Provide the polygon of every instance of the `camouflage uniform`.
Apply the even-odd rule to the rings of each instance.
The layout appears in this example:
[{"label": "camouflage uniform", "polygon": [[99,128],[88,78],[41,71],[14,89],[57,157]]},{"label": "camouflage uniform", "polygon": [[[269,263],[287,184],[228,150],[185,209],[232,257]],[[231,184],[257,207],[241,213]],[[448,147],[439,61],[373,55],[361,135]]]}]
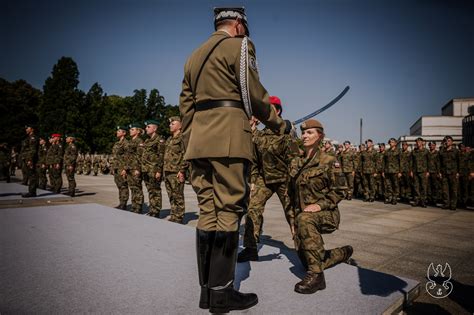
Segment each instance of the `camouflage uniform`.
[{"label": "camouflage uniform", "polygon": [[97,176],[99,171],[100,165],[100,157],[98,155],[94,155],[92,164],[93,166],[93,175],[96,176]]},{"label": "camouflage uniform", "polygon": [[276,193],[282,205],[286,219],[289,222],[295,218],[290,218],[291,211],[291,206],[287,191],[288,173],[288,166],[291,159],[298,155],[298,149],[296,144],[289,135],[277,135],[268,128],[262,130],[254,130],[252,138],[254,145],[254,161],[251,172],[251,184],[253,184],[253,191],[251,191],[248,212],[245,220],[244,247],[249,248],[256,248],[262,229],[264,219],[263,214],[266,203],[274,193]]},{"label": "camouflage uniform", "polygon": [[439,153],[437,150],[429,151],[428,160],[428,171],[429,173],[427,191],[427,198],[429,203],[435,205],[440,199],[440,182],[439,178],[440,168]]},{"label": "camouflage uniform", "polygon": [[83,170],[84,158],[82,154],[78,154],[77,161],[77,174],[79,175],[83,174]]},{"label": "camouflage uniform", "polygon": [[112,149],[112,154],[114,158],[113,169],[114,180],[117,187],[119,191],[119,206],[124,209],[126,207],[129,197],[129,190],[126,177],[125,179],[121,174],[121,171],[125,169],[125,164],[126,148],[128,143],[127,139],[123,138],[123,140],[120,140],[115,143]]},{"label": "camouflage uniform", "polygon": [[[344,255],[344,251],[340,248],[329,250],[324,250],[324,243],[321,234],[333,233],[338,228],[340,220],[340,215],[337,204],[342,200],[342,196],[332,189],[331,177],[332,165],[334,161],[334,157],[328,155],[320,150],[318,150],[313,157],[308,159],[298,157],[292,160],[289,168],[290,182],[289,193],[293,204],[290,224],[295,225],[295,247],[304,266],[311,272],[320,273],[325,269],[330,267],[343,260]],[[304,212],[303,209],[312,204],[317,204],[321,207],[321,211],[315,212]]]},{"label": "camouflage uniform", "polygon": [[358,151],[354,153],[354,166],[355,170],[354,183],[354,196],[358,197],[362,197],[364,191],[363,187],[361,167],[362,167],[361,158],[361,153],[362,152]]},{"label": "camouflage uniform", "polygon": [[60,193],[62,185],[62,169],[63,149],[61,144],[57,143],[51,145],[48,150],[46,160],[49,166],[50,180],[51,190],[56,193]]},{"label": "camouflage uniform", "polygon": [[11,164],[10,153],[8,147],[6,143],[2,143],[1,145],[0,143],[0,179],[2,180],[6,180],[7,183],[11,182],[10,181],[10,162]]},{"label": "camouflage uniform", "polygon": [[399,178],[398,176],[400,172],[400,150],[395,147],[394,149],[390,148],[385,151],[384,158],[384,167],[385,189],[385,202],[390,203],[396,204],[399,193]]},{"label": "camouflage uniform", "polygon": [[183,222],[185,211],[184,188],[184,181],[180,182],[177,176],[180,171],[184,176],[187,171],[189,163],[184,160],[185,149],[181,132],[175,136],[172,136],[168,138],[165,144],[164,163],[165,186],[170,200],[171,210],[171,214],[170,221],[179,223]]},{"label": "camouflage uniform", "polygon": [[412,170],[414,182],[414,205],[421,204],[422,206],[425,205],[427,196],[427,188],[428,180],[427,176],[428,172],[429,156],[429,151],[425,148],[419,149],[415,148],[412,153]]},{"label": "camouflage uniform", "polygon": [[39,144],[38,155],[37,173],[38,177],[38,188],[41,189],[45,190],[47,186],[47,180],[46,176],[47,168],[47,161],[46,157],[47,157],[48,148],[46,144],[41,144],[40,146]]},{"label": "camouflage uniform", "polygon": [[[149,215],[155,217],[159,217],[159,214],[162,208],[162,200],[161,183],[163,176],[163,170],[164,146],[158,134],[154,134],[153,138],[148,138],[140,145],[143,147],[141,163],[142,175],[149,194]],[[157,180],[155,176],[156,173],[160,173],[161,177]]]},{"label": "camouflage uniform", "polygon": [[26,145],[27,147],[27,139],[24,139],[21,144],[21,149],[19,155],[19,166],[21,171],[22,177],[22,185],[28,185],[29,182],[28,177],[28,168],[25,159],[24,149],[23,149]]},{"label": "camouflage uniform", "polygon": [[75,178],[75,171],[76,163],[78,155],[78,151],[76,145],[73,143],[69,143],[66,147],[64,154],[63,160],[64,162],[66,175],[68,182],[68,194],[72,196],[72,198],[75,194],[76,183]]},{"label": "camouflage uniform", "polygon": [[[39,144],[37,135],[31,134],[23,141],[21,150],[22,154],[23,163],[26,168],[26,176],[28,184],[28,190],[30,195],[36,195],[36,191],[38,184],[38,180],[36,172],[36,165],[38,157],[38,146]],[[30,162],[30,165],[27,163]]]},{"label": "camouflage uniform", "polygon": [[458,202],[461,207],[466,207],[469,196],[469,178],[470,170],[469,166],[470,160],[470,152],[465,151],[459,151],[459,185]]},{"label": "camouflage uniform", "polygon": [[342,171],[344,174],[346,181],[347,185],[347,189],[346,193],[348,199],[351,199],[354,191],[354,178],[353,173],[356,169],[355,164],[355,159],[354,154],[350,149],[346,150],[344,150],[340,155],[340,160],[342,167]]},{"label": "camouflage uniform", "polygon": [[447,208],[456,209],[458,188],[458,179],[456,175],[459,174],[459,152],[456,148],[452,147],[450,150],[444,149],[440,151],[440,167],[442,178],[442,185],[444,206],[442,207]]},{"label": "camouflage uniform", "polygon": [[89,154],[87,154],[84,159],[84,166],[83,173],[86,175],[90,175],[92,166],[92,160]]},{"label": "camouflage uniform", "polygon": [[[142,207],[144,202],[144,198],[142,186],[142,182],[141,167],[140,159],[142,155],[142,146],[143,140],[139,135],[137,137],[128,141],[125,145],[125,150],[126,154],[125,159],[125,168],[127,171],[127,184],[130,189],[131,193],[131,198],[132,206],[131,210],[136,213],[142,213]],[[138,170],[138,174],[134,173]]]},{"label": "camouflage uniform", "polygon": [[385,195],[385,188],[384,179],[382,175],[384,171],[384,159],[385,151],[381,152],[380,151],[376,153],[376,172],[377,176],[375,178],[376,194],[376,198],[381,199],[383,199]]},{"label": "camouflage uniform", "polygon": [[373,148],[370,150],[366,150],[361,153],[361,163],[362,177],[364,189],[364,200],[368,200],[372,201],[375,197],[375,179],[374,175],[376,172],[377,154]]},{"label": "camouflage uniform", "polygon": [[412,161],[411,152],[407,150],[406,151],[402,151],[400,157],[400,170],[401,174],[400,181],[400,195],[401,199],[403,199],[407,201],[410,200],[411,196],[411,186],[410,173],[412,169]]}]

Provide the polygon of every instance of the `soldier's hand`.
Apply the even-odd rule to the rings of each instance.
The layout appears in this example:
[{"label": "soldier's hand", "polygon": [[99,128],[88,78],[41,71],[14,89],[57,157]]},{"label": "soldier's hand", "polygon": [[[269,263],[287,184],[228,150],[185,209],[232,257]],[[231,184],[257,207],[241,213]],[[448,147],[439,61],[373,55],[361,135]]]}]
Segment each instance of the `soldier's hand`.
[{"label": "soldier's hand", "polygon": [[177,177],[179,182],[182,183],[185,181],[185,177],[184,173],[180,172],[178,172]]},{"label": "soldier's hand", "polygon": [[60,169],[60,164],[55,164],[54,168],[56,169]]},{"label": "soldier's hand", "polygon": [[456,173],[456,178],[459,178],[459,173]]},{"label": "soldier's hand", "polygon": [[440,172],[438,176],[441,180],[442,177],[442,174]]},{"label": "soldier's hand", "polygon": [[155,177],[158,181],[161,177],[161,173],[160,172],[156,172]]},{"label": "soldier's hand", "polygon": [[374,173],[373,176],[375,179],[377,177],[377,173]]},{"label": "soldier's hand", "polygon": [[308,206],[302,211],[307,212],[317,212],[321,211],[321,207],[317,204],[312,204]]},{"label": "soldier's hand", "polygon": [[398,178],[401,178],[402,176],[402,174],[400,173],[398,173]]},{"label": "soldier's hand", "polygon": [[430,175],[430,173],[428,171],[426,174],[427,179]]},{"label": "soldier's hand", "polygon": [[75,168],[71,165],[67,167],[68,170],[73,171],[74,169]]}]

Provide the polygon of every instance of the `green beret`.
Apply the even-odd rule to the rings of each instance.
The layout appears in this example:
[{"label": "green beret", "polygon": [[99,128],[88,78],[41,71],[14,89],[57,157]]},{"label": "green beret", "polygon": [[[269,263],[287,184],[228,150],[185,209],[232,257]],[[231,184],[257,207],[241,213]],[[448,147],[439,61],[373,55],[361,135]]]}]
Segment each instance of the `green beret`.
[{"label": "green beret", "polygon": [[147,120],[143,123],[147,126],[148,125],[154,125],[158,126],[159,124],[160,123],[156,120],[154,119],[150,119],[148,120]]},{"label": "green beret", "polygon": [[173,116],[169,118],[169,122],[171,122],[176,121],[181,122],[181,118],[178,116]]},{"label": "green beret", "polygon": [[121,130],[128,131],[129,127],[128,129],[128,126],[124,125],[120,125],[116,127],[116,130]]},{"label": "green beret", "polygon": [[134,122],[136,123],[131,123],[129,126],[130,130],[132,128],[138,128],[143,129],[143,124],[138,122]]}]

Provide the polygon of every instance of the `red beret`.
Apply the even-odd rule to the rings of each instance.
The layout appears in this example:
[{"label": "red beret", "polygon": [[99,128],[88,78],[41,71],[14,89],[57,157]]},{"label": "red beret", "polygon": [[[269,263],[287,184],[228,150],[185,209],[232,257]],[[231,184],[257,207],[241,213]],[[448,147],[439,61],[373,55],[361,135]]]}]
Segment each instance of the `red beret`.
[{"label": "red beret", "polygon": [[61,135],[56,133],[51,135],[52,138],[57,137],[59,137],[60,139]]},{"label": "red beret", "polygon": [[279,105],[282,106],[281,101],[277,96],[270,96],[269,99],[270,103],[275,105]]}]

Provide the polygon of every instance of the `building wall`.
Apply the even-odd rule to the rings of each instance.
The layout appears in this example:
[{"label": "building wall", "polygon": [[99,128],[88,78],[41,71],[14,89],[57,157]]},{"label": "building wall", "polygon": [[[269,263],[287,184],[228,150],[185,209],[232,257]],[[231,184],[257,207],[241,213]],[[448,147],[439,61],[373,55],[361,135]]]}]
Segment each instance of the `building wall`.
[{"label": "building wall", "polygon": [[474,98],[466,98],[464,99],[454,99],[447,103],[442,109],[442,115],[445,116],[464,116],[462,117],[469,115],[468,108],[473,105],[474,105]]},{"label": "building wall", "polygon": [[463,144],[472,148],[474,148],[474,115],[469,115],[464,118],[462,123],[463,143]]},{"label": "building wall", "polygon": [[463,116],[422,116],[417,122],[410,127],[410,136],[421,136],[436,135],[443,136],[447,135],[454,136],[462,136],[462,124]]}]

